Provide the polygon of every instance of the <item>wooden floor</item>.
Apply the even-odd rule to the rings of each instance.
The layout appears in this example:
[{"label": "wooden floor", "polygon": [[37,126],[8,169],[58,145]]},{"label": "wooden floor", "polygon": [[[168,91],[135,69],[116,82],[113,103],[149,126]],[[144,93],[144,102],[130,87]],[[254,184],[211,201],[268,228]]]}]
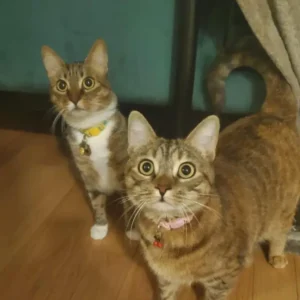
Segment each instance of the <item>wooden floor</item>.
[{"label": "wooden floor", "polygon": [[[136,243],[131,243],[124,238],[122,231],[121,209],[116,205],[109,205],[111,225],[108,237],[103,241],[93,241],[89,235],[89,229],[92,224],[92,217],[83,192],[79,184],[75,181],[67,161],[54,137],[45,135],[5,130],[0,130],[0,189],[1,193],[0,204],[0,299],[5,300],[111,300],[152,300],[155,282],[143,262]],[[229,300],[300,300],[300,257],[289,256],[289,266],[283,270],[274,270],[265,261],[262,253],[258,251],[254,265],[243,272],[236,288]],[[182,299],[190,300],[195,299],[191,292],[183,290]]]}]

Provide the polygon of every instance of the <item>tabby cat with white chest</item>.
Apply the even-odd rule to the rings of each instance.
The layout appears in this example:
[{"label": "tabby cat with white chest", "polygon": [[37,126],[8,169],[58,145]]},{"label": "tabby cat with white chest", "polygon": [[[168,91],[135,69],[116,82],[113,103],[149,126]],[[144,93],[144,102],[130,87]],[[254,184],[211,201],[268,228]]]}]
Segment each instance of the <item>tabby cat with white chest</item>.
[{"label": "tabby cat with white chest", "polygon": [[97,40],[94,44],[84,62],[67,64],[48,46],[42,46],[42,54],[43,62],[47,72],[50,83],[50,91],[51,101],[57,111],[63,118],[67,125],[66,137],[76,164],[79,170],[93,208],[95,219],[95,223],[91,230],[91,238],[96,239],[102,239],[108,234],[108,223],[106,213],[106,205],[107,197],[116,192],[124,192],[124,165],[127,160],[127,124],[124,117],[117,108],[118,102],[117,97],[112,90],[107,77],[108,73],[108,55],[104,40]]},{"label": "tabby cat with white chest", "polygon": [[178,293],[182,285],[202,284],[205,289],[205,300],[226,300],[242,268],[251,262],[255,246],[264,240],[269,243],[268,261],[274,268],[284,268],[288,262],[284,252],[288,232],[291,228],[300,193],[300,139],[296,128],[297,110],[296,100],[289,85],[264,53],[256,45],[254,50],[247,44],[234,52],[225,54],[213,70],[216,90],[214,95],[224,96],[224,91],[220,87],[232,69],[244,65],[255,67],[263,76],[267,85],[267,97],[261,111],[256,114],[242,119],[229,126],[219,135],[220,126],[218,117],[212,116],[206,118],[183,140],[169,140],[157,137],[151,126],[139,112],[131,112],[128,123],[129,158],[125,172],[125,180],[129,199],[136,207],[137,226],[140,232],[142,249],[146,260],[158,279],[162,300],[176,300]]}]

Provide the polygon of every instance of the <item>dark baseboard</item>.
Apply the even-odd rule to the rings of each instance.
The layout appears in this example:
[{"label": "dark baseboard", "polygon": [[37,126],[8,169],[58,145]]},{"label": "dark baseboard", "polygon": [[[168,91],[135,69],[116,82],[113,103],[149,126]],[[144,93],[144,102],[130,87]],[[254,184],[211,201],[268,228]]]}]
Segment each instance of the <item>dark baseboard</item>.
[{"label": "dark baseboard", "polygon": [[[0,91],[0,128],[29,131],[33,132],[51,134],[51,125],[56,115],[50,113],[51,105],[47,94],[11,92]],[[178,137],[176,133],[177,132],[176,111],[174,105],[167,105],[163,106],[144,104],[132,104],[121,102],[120,107],[121,112],[127,117],[132,110],[140,111],[147,118],[154,128],[158,135],[168,138],[174,138]],[[205,117],[209,115],[209,112],[197,111],[186,112],[187,116],[188,124],[184,124],[184,128],[182,131],[185,135]],[[222,127],[224,127],[241,117],[243,115],[229,114],[223,114],[221,118]],[[58,122],[56,128],[55,134],[60,135],[60,122]]]}]

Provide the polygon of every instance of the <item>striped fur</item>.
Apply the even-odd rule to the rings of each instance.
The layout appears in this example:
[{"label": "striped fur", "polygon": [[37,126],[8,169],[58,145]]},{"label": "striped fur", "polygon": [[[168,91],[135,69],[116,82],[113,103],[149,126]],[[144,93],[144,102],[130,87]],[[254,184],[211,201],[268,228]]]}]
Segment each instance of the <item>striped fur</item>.
[{"label": "striped fur", "polygon": [[297,104],[291,88],[267,54],[254,36],[246,36],[231,48],[219,54],[208,75],[207,82],[208,91],[215,113],[220,114],[223,110],[225,103],[225,81],[232,71],[241,67],[248,67],[257,71],[263,78],[266,84],[267,95],[262,108],[262,111],[271,113],[276,116],[288,119],[292,122],[295,122],[297,115]]},{"label": "striped fur", "polygon": [[[93,210],[95,223],[91,230],[91,238],[96,239],[101,239],[105,237],[108,231],[108,222],[106,214],[106,204],[108,196],[115,192],[124,193],[124,165],[127,160],[127,126],[125,118],[117,109],[117,98],[111,88],[107,78],[108,66],[108,55],[104,40],[97,40],[91,49],[84,62],[67,64],[50,48],[45,45],[42,49],[42,57],[50,83],[50,97],[55,109],[67,125],[66,136],[69,145],[76,165],[82,179]],[[96,126],[105,121],[107,127],[97,136],[87,137],[91,152],[90,156],[82,156],[79,151],[79,146],[82,142],[84,137],[81,130]],[[82,82],[87,78],[93,79],[94,85],[89,89]],[[61,79],[67,84],[67,88],[63,91],[59,89],[58,83]]]},{"label": "striped fur", "polygon": [[[277,114],[278,110],[263,111],[238,121],[225,129],[220,135],[215,157],[204,152],[202,145],[196,146],[202,140],[196,137],[202,123],[184,140],[168,140],[157,137],[146,120],[136,114],[129,117],[129,158],[125,172],[125,181],[129,199],[136,208],[134,213],[141,236],[141,244],[145,258],[158,280],[162,300],[176,300],[181,286],[199,283],[205,287],[205,300],[226,300],[241,270],[252,262],[253,251],[260,242],[265,241],[269,243],[268,261],[274,268],[285,268],[287,261],[284,252],[287,234],[291,228],[296,208],[300,195],[300,140],[294,125]],[[154,237],[157,232],[159,220],[166,217],[170,219],[188,214],[193,216],[192,222],[181,228],[169,231],[162,228],[160,232],[162,236],[163,249],[153,246]],[[195,176],[188,180],[183,181],[177,178],[175,171],[184,160],[193,163],[197,170]],[[168,177],[168,200],[175,209],[167,211],[157,196],[157,186]],[[141,175],[138,166],[143,159],[154,161],[155,173],[148,177]],[[210,137],[203,131],[203,140]],[[191,134],[196,141],[191,144]]]}]

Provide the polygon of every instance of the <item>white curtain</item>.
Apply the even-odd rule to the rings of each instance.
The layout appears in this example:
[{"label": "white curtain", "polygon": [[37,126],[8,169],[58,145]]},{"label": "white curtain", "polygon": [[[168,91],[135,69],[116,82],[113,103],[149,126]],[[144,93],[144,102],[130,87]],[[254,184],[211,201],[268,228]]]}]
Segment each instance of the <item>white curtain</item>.
[{"label": "white curtain", "polygon": [[298,108],[300,101],[300,0],[236,0],[252,30],[268,54],[291,86],[298,102]]}]

